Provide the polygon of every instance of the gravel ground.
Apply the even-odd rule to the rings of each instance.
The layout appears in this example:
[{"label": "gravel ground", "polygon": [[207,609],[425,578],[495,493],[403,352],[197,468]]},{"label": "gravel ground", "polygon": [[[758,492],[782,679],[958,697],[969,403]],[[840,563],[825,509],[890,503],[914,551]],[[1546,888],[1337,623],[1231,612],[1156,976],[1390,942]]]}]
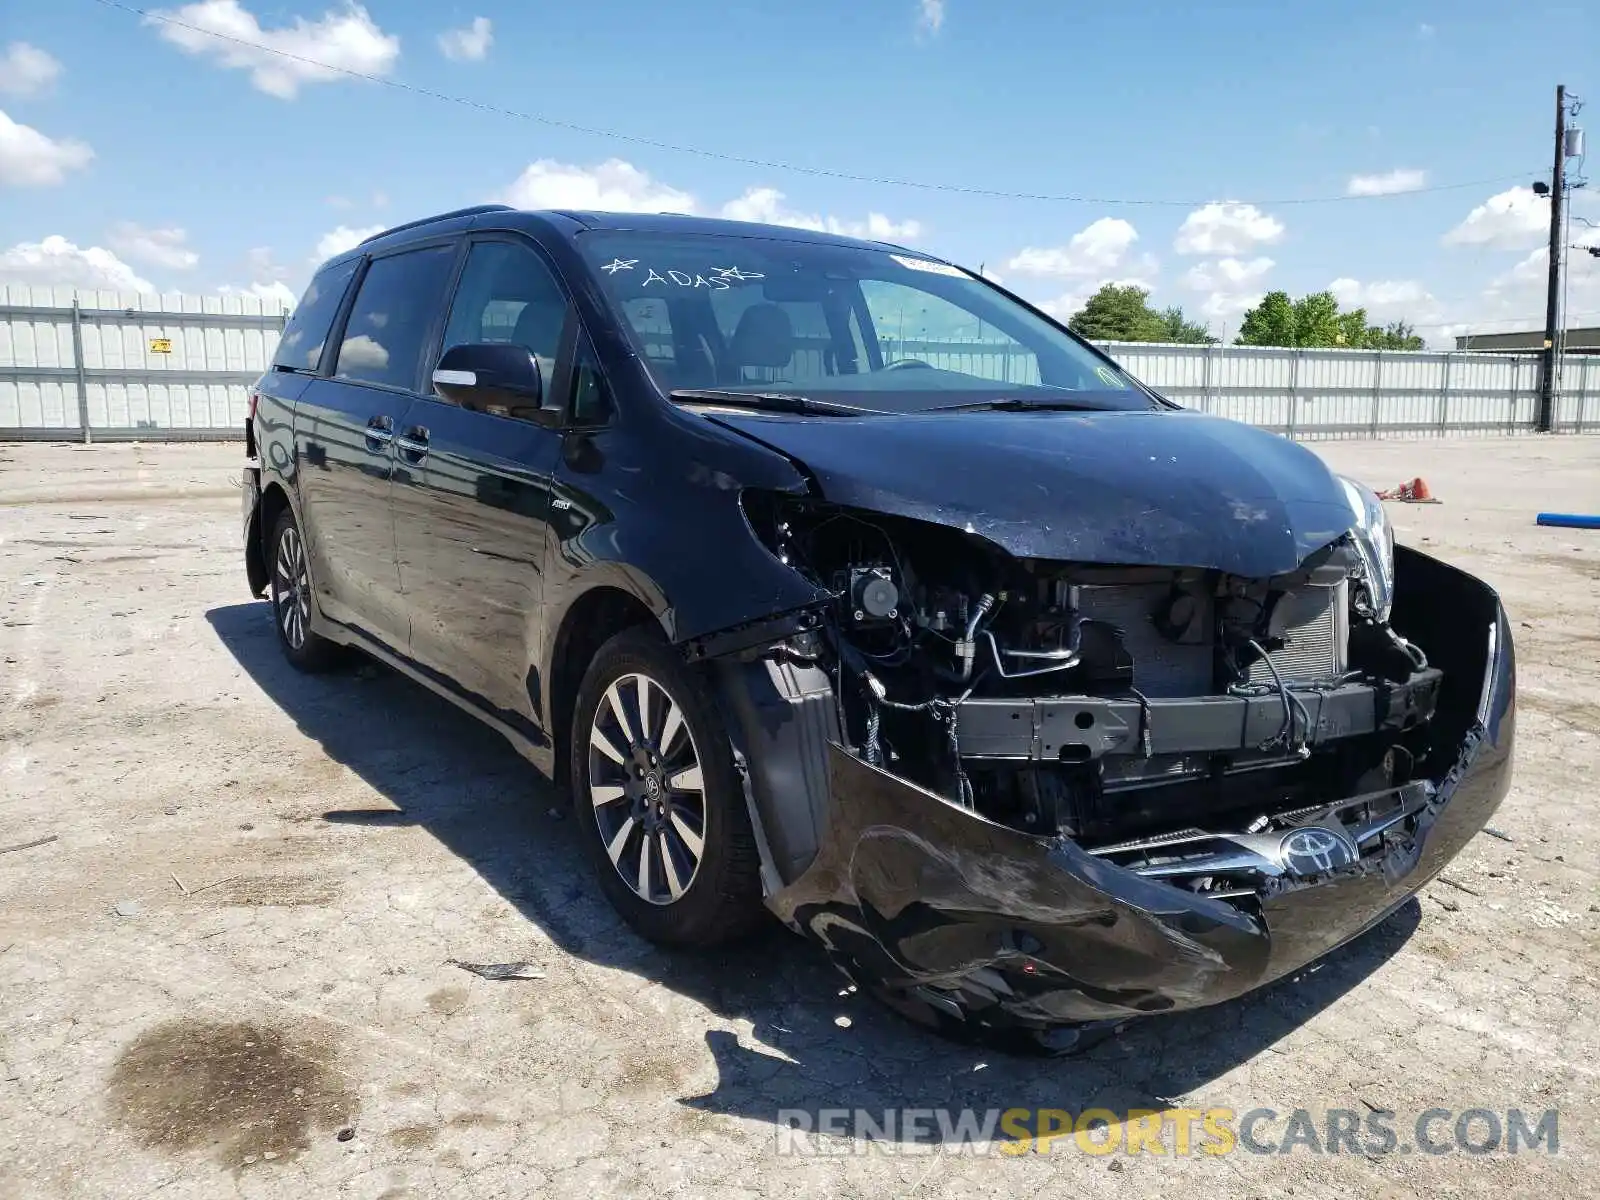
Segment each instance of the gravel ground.
[{"label": "gravel ground", "polygon": [[[1535,528],[1537,509],[1600,511],[1600,439],[1571,437],[1333,444],[1318,448],[1334,465],[1380,487],[1422,474],[1444,504],[1390,507],[1400,538],[1482,574],[1503,591],[1518,636],[1521,712],[1516,782],[1490,836],[1481,836],[1415,904],[1308,972],[1238,1003],[1141,1025],[1073,1060],[1017,1060],[944,1043],[849,994],[812,948],[780,930],[720,958],[666,956],[627,933],[592,887],[559,800],[496,736],[410,683],[372,666],[312,680],[281,663],[264,605],[247,597],[238,545],[237,445],[0,446],[0,1196],[23,1197],[763,1196],[1217,1195],[1222,1196],[1595,1195],[1600,827],[1589,782],[1600,768],[1600,534]],[[1229,1153],[1098,1156],[1059,1142],[1049,1154],[981,1155],[893,1140],[845,1155],[780,1154],[778,1109],[1206,1108],[1394,1111],[1401,1144],[1426,1108],[1559,1109],[1560,1154]],[[533,963],[518,979],[484,979],[459,964]],[[1283,1118],[1256,1137],[1278,1142]]]}]

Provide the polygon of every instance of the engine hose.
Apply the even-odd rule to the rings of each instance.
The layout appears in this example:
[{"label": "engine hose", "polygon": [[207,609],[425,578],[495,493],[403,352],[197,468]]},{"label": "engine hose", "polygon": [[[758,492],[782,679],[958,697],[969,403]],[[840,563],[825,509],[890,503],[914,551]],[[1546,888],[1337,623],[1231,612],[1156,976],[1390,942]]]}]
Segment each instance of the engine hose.
[{"label": "engine hose", "polygon": [[1309,757],[1310,751],[1304,740],[1299,736],[1295,720],[1297,712],[1308,737],[1310,732],[1310,717],[1302,702],[1288,688],[1270,657],[1261,645],[1252,639],[1248,643],[1266,665],[1272,677],[1283,706],[1283,723],[1275,734],[1258,745],[1259,750],[1268,751],[1281,746],[1302,759]]},{"label": "engine hose", "polygon": [[865,717],[865,729],[863,749],[865,761],[872,766],[881,768],[883,765],[879,734],[881,719],[877,699],[869,687],[865,689],[866,710]]}]

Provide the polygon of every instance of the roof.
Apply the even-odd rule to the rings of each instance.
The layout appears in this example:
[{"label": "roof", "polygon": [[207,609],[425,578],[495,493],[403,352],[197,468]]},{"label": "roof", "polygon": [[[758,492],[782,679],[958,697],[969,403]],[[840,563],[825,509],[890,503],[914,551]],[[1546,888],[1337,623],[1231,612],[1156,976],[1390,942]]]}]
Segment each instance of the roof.
[{"label": "roof", "polygon": [[404,231],[420,237],[434,231],[430,228],[454,223],[465,228],[491,216],[496,224],[510,229],[534,224],[547,229],[577,225],[589,230],[621,230],[655,233],[679,233],[831,244],[857,248],[910,252],[926,258],[934,257],[889,243],[854,238],[817,230],[671,213],[651,213],[566,210],[518,210],[505,205],[485,204],[419,218],[372,234],[357,247],[334,258],[342,258]]},{"label": "roof", "polygon": [[859,248],[905,250],[902,246],[810,229],[674,213],[655,213],[555,210],[556,214],[568,218],[594,230],[626,230],[656,233],[685,233],[834,244]]},{"label": "roof", "polygon": [[[1518,332],[1474,333],[1456,336],[1455,343],[1458,350],[1514,352],[1543,352],[1545,333],[1541,330]],[[1564,331],[1564,348],[1569,353],[1600,353],[1600,327],[1570,328]]]}]

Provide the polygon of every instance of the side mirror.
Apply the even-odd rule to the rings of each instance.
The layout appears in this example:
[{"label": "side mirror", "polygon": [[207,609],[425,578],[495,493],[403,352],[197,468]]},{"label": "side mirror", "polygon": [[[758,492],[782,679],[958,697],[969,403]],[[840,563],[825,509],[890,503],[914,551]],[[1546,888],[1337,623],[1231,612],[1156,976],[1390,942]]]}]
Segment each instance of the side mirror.
[{"label": "side mirror", "polygon": [[532,421],[546,425],[558,424],[564,416],[561,406],[545,406],[542,373],[537,359],[526,347],[508,343],[479,343],[451,346],[442,356],[432,374],[433,389],[445,401],[468,410]]}]

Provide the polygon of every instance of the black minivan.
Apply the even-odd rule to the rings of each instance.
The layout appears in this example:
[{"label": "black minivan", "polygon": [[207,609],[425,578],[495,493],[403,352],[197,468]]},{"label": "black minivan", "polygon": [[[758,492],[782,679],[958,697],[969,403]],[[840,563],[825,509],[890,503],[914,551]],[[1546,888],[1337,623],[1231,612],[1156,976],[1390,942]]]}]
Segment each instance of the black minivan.
[{"label": "black minivan", "polygon": [[475,714],[570,791],[600,887],[638,932],[661,943],[703,947],[747,932],[768,910],[822,944],[844,972],[903,1012],[940,1027],[1066,1046],[1086,1027],[1220,1001],[1291,971],[1380,921],[1434,875],[1489,818],[1508,788],[1515,714],[1512,638],[1496,594],[1478,579],[1395,542],[1380,500],[1282,436],[1172,405],[1047,316],[992,282],[926,253],[807,231],[668,215],[526,212],[484,205],[389,229],[319,268],[251,398],[243,532],[251,592],[268,596],[283,651],[297,668],[322,671],[358,648]]}]

